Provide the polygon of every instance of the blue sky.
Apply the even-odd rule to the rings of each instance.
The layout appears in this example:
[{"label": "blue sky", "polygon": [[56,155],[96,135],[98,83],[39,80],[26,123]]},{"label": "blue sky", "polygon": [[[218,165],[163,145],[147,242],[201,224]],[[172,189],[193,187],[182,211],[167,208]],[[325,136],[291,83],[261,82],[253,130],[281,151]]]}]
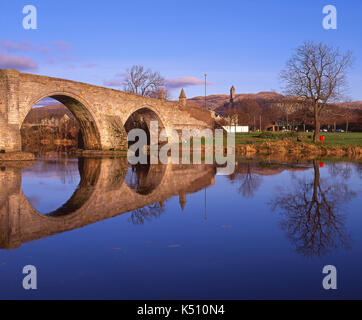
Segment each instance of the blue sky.
[{"label": "blue sky", "polygon": [[[185,86],[187,97],[203,95],[202,76],[207,72],[210,83],[208,89],[208,94],[227,94],[231,85],[235,85],[237,93],[253,93],[272,90],[281,91],[278,74],[291,54],[293,49],[306,40],[321,41],[344,50],[352,50],[356,59],[355,65],[349,76],[350,95],[353,100],[362,100],[362,1],[356,0],[343,1],[295,0],[214,1],[186,0],[181,2],[169,1],[72,0],[52,1],[46,0],[10,1],[2,0],[0,14],[0,68],[17,66],[27,72],[65,78],[99,85],[116,84],[122,80],[120,76],[130,65],[139,64],[161,72],[164,77]],[[330,4],[335,5],[338,13],[338,30],[326,30],[322,28],[322,7]],[[26,30],[22,28],[23,7],[29,4],[35,5],[38,15],[38,30]],[[180,87],[172,90],[172,97],[178,96]]]}]

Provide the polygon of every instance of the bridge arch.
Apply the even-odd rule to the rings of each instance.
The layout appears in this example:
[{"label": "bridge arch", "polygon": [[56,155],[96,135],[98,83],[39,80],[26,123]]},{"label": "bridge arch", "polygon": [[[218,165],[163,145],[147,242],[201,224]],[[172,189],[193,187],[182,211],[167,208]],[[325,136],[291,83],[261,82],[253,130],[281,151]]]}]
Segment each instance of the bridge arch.
[{"label": "bridge arch", "polygon": [[[168,122],[161,112],[160,112],[155,108],[151,106],[147,105],[142,105],[132,109],[127,112],[124,118],[124,126],[127,133],[132,129],[136,127],[139,128],[144,128],[140,122],[144,121],[144,123],[147,127],[148,131],[150,131],[150,121],[158,121],[158,135],[163,129],[166,130],[167,136],[169,136],[169,126]],[[138,125],[133,124],[138,121]],[[148,135],[151,132],[147,132]]]},{"label": "bridge arch", "polygon": [[44,93],[38,96],[29,103],[21,112],[19,122],[21,127],[24,122],[26,117],[34,106],[43,99],[47,98],[51,98],[58,101],[68,108],[68,109],[75,117],[79,124],[82,135],[84,141],[84,145],[87,150],[100,150],[102,149],[99,126],[96,120],[97,118],[93,113],[89,103],[82,97],[78,95],[71,92],[63,91],[53,91],[51,92]]}]

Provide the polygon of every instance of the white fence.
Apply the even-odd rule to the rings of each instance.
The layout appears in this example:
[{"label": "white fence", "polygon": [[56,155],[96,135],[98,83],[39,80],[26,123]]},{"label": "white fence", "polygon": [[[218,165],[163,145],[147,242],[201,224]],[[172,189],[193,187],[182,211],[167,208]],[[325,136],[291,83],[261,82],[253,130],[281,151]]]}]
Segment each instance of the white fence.
[{"label": "white fence", "polygon": [[249,127],[247,126],[223,126],[223,130],[224,128],[227,132],[228,133],[248,133],[249,131]]}]

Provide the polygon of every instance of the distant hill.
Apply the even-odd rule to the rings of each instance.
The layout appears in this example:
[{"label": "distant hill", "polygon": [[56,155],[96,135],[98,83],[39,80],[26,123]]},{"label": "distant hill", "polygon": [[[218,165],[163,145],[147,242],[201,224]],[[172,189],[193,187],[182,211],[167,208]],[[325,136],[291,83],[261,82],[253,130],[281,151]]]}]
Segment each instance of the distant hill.
[{"label": "distant hill", "polygon": [[356,102],[351,102],[339,103],[338,105],[342,107],[344,107],[350,109],[355,109],[362,110],[362,101],[354,101]]},{"label": "distant hill", "polygon": [[[275,92],[260,92],[255,94],[236,94],[235,98],[235,102],[245,99],[257,100],[262,101],[274,101],[284,96]],[[230,95],[210,95],[206,97],[207,103],[207,107],[212,110],[214,110],[222,106],[230,100]],[[191,98],[187,100],[188,104],[197,106],[204,107],[205,103],[205,96],[196,96],[198,97]]]},{"label": "distant hill", "polygon": [[47,119],[54,118],[59,119],[66,115],[71,119],[75,119],[72,113],[70,112],[68,108],[61,104],[57,104],[55,105],[50,105],[42,107],[37,107],[32,109],[27,116],[24,122],[26,124],[33,124],[40,123],[42,119]]}]

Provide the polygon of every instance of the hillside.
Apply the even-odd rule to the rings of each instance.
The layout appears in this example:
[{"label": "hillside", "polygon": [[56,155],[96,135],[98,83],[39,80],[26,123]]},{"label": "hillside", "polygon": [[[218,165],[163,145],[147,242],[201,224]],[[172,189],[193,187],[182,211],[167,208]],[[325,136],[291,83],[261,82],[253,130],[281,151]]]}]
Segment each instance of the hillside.
[{"label": "hillside", "polygon": [[343,107],[350,109],[355,109],[362,110],[362,101],[354,101],[356,102],[351,102],[339,103],[340,106]]},{"label": "hillside", "polygon": [[52,117],[58,119],[62,118],[66,114],[70,119],[74,119],[74,115],[70,112],[68,108],[61,104],[57,104],[55,105],[50,105],[42,107],[34,108],[30,111],[26,118],[24,123],[27,124],[33,124],[40,123],[42,119],[48,119],[48,120]]},{"label": "hillside", "polygon": [[[254,100],[258,102],[262,105],[275,102],[284,97],[283,95],[275,92],[261,92],[254,94],[236,94],[234,102],[237,102],[245,99]],[[229,102],[231,96],[227,95],[210,95],[206,97],[207,99],[207,107],[212,110],[218,109],[218,111],[221,111],[224,104]],[[353,102],[345,102],[335,104],[341,107],[356,110],[362,110],[362,101],[355,101]],[[205,96],[198,96],[188,99],[187,100],[188,104],[198,106],[203,108],[205,104]]]},{"label": "hillside", "polygon": [[[255,94],[236,94],[234,102],[240,101],[244,99],[256,100],[265,101],[274,101],[284,96],[275,92],[260,92]],[[222,106],[226,103],[228,103],[230,99],[230,95],[208,95],[207,98],[207,107],[214,110]],[[188,104],[197,106],[204,107],[205,103],[205,96],[197,96],[187,100]]]}]

